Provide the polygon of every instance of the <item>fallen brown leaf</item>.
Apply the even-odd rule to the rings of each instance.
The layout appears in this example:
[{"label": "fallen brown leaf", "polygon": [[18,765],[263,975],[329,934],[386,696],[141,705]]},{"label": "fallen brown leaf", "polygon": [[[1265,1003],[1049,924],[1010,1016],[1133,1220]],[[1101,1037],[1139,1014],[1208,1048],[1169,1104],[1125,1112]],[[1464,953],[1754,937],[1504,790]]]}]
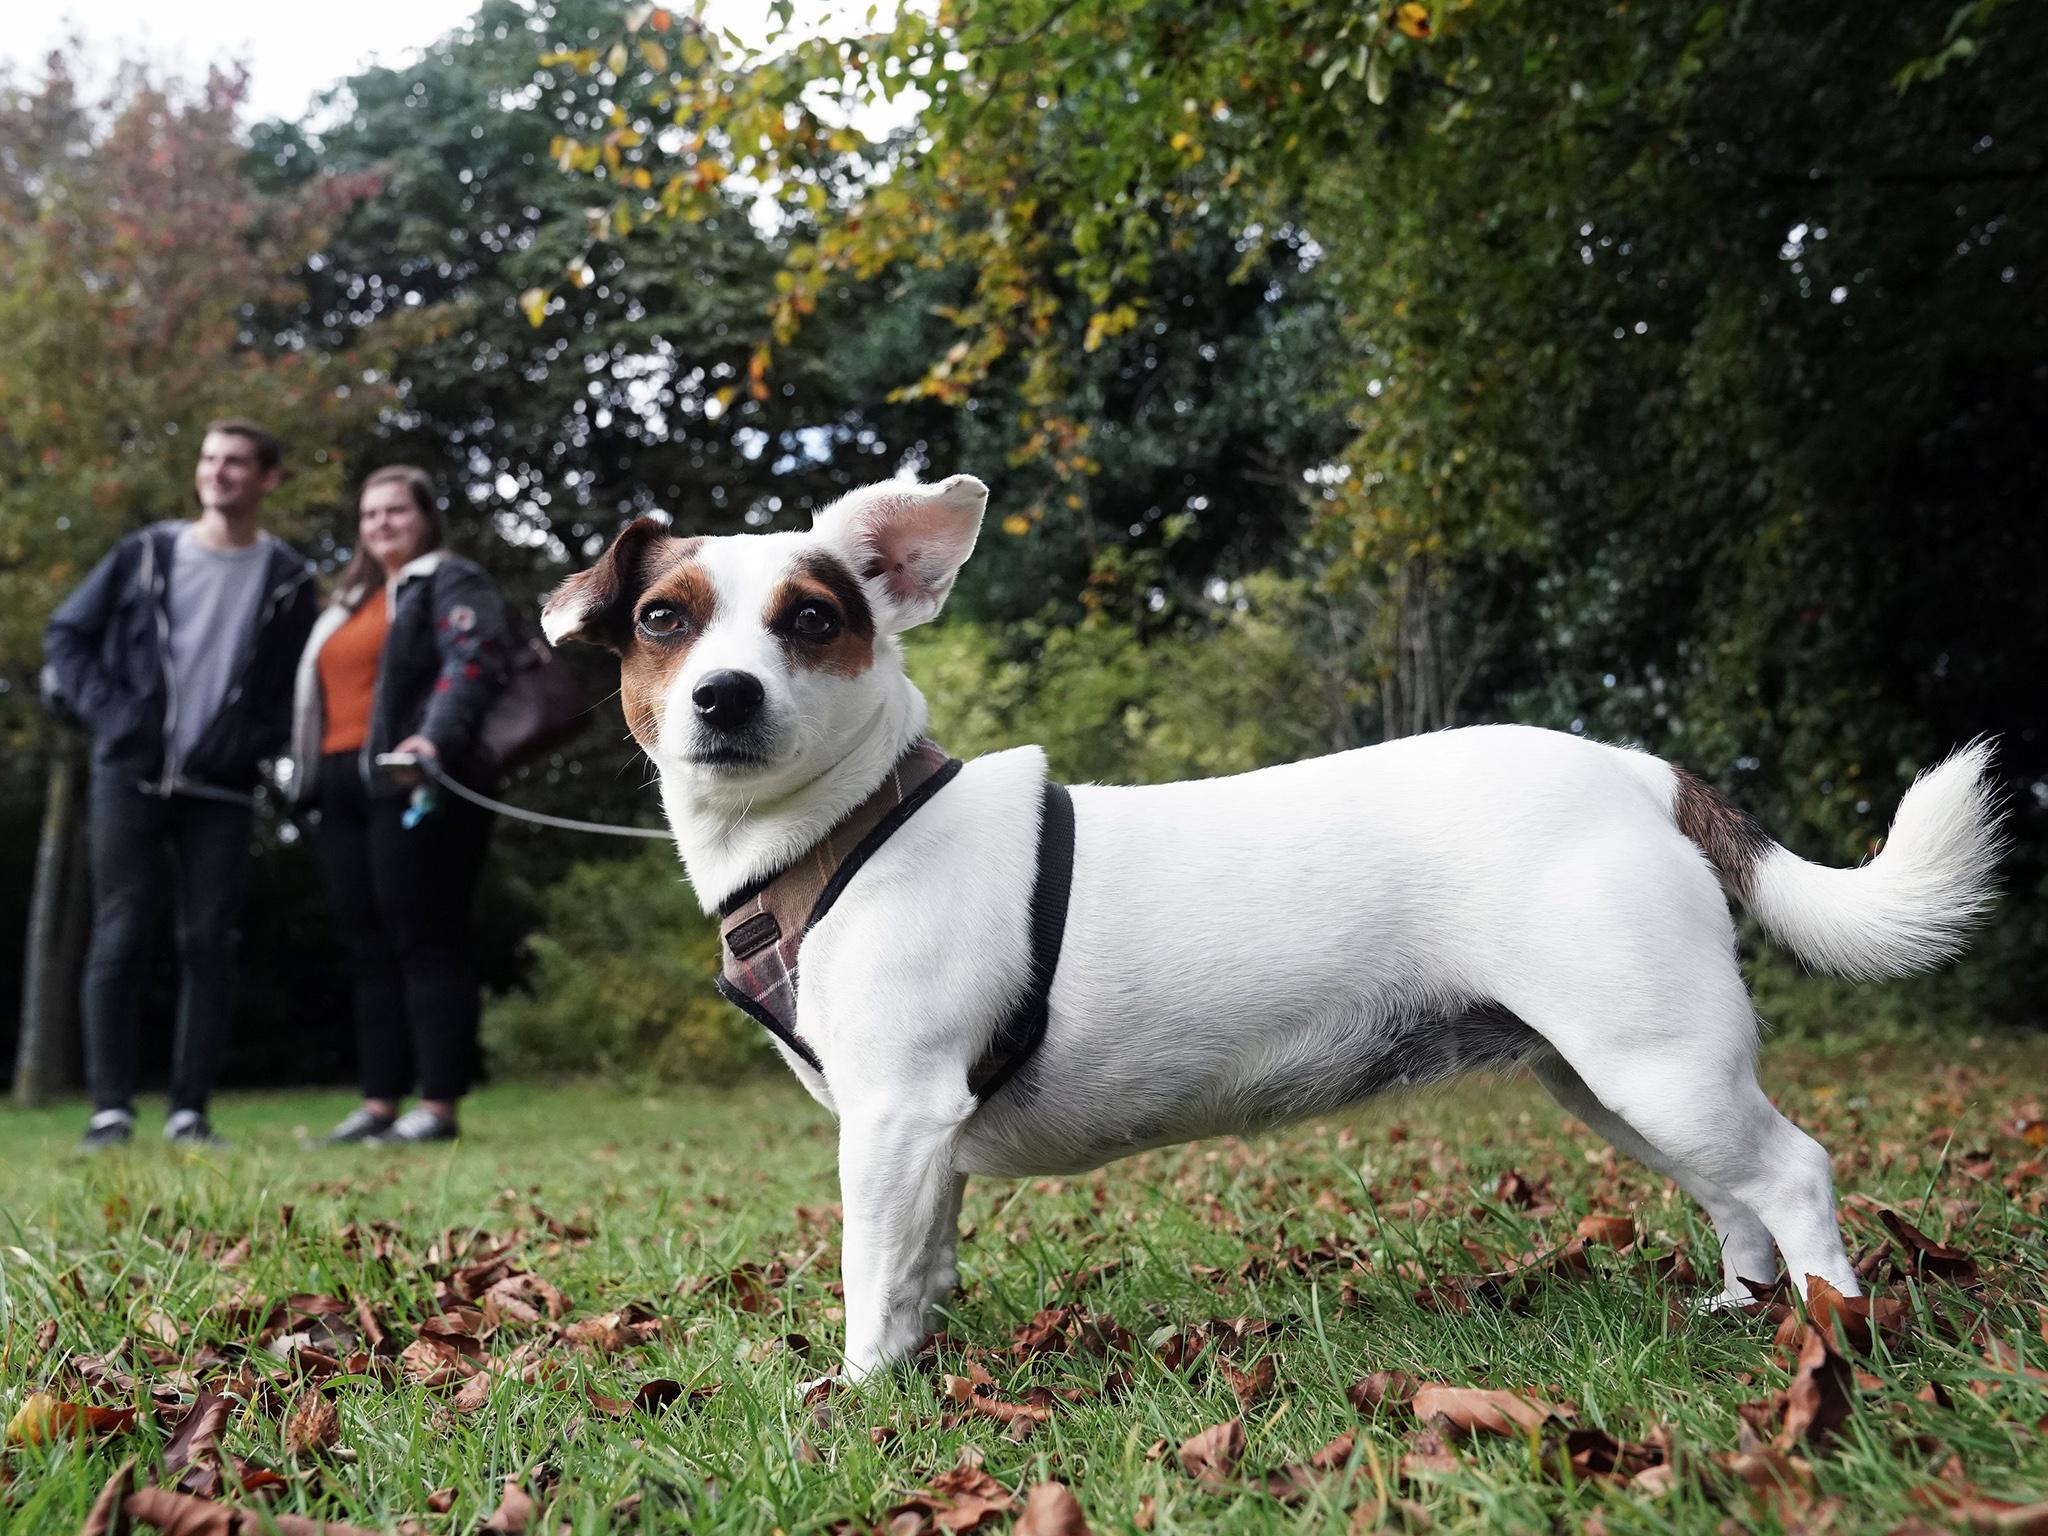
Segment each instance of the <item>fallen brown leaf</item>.
[{"label": "fallen brown leaf", "polygon": [[1183,1471],[1207,1487],[1216,1488],[1227,1482],[1244,1454],[1246,1442],[1241,1420],[1233,1418],[1202,1431],[1184,1441],[1179,1447],[1178,1458]]},{"label": "fallen brown leaf", "polygon": [[1575,1236],[1590,1243],[1598,1243],[1618,1249],[1626,1249],[1634,1243],[1636,1235],[1633,1217],[1595,1213],[1582,1218],[1576,1226]]},{"label": "fallen brown leaf", "polygon": [[1878,1207],[1875,1214],[1907,1254],[1907,1271],[1916,1278],[1942,1278],[1966,1287],[1978,1284],[1980,1277],[1976,1262],[1961,1251],[1936,1241],[1897,1212],[1885,1207]]},{"label": "fallen brown leaf", "polygon": [[936,1527],[959,1536],[1017,1508],[1007,1489],[964,1456],[961,1464],[933,1479],[931,1485],[888,1511],[888,1530],[917,1532]]},{"label": "fallen brown leaf", "polygon": [[127,1495],[120,1506],[128,1519],[156,1527],[165,1536],[249,1536],[271,1528],[280,1536],[374,1536],[361,1527],[288,1513],[268,1512],[255,1516],[247,1509],[161,1488],[142,1488]]},{"label": "fallen brown leaf", "polygon": [[1090,1528],[1078,1500],[1069,1488],[1057,1481],[1047,1481],[1034,1485],[1028,1492],[1024,1509],[1013,1530],[1013,1536],[1091,1536]]},{"label": "fallen brown leaf", "polygon": [[536,1512],[535,1501],[522,1485],[519,1476],[507,1476],[503,1482],[499,1505],[478,1530],[491,1536],[519,1536],[527,1530]]},{"label": "fallen brown leaf", "polygon": [[1408,1406],[1424,1425],[1442,1420],[1461,1433],[1482,1432],[1513,1436],[1555,1420],[1570,1419],[1574,1410],[1536,1398],[1498,1390],[1428,1384],[1418,1387]]},{"label": "fallen brown leaf", "polygon": [[1819,1276],[1808,1275],[1807,1310],[1814,1323],[1827,1332],[1831,1341],[1839,1337],[1851,1348],[1861,1352],[1869,1352],[1875,1334],[1894,1339],[1904,1334],[1909,1318],[1904,1303],[1892,1298],[1847,1297]]},{"label": "fallen brown leaf", "polygon": [[1404,1407],[1414,1395],[1419,1385],[1415,1378],[1405,1371],[1384,1370],[1375,1372],[1351,1385],[1346,1394],[1349,1401],[1363,1415],[1387,1406]]},{"label": "fallen brown leaf", "polygon": [[228,1399],[211,1391],[202,1391],[174,1429],[164,1447],[162,1462],[164,1473],[169,1474],[188,1468],[202,1475],[196,1479],[189,1471],[178,1483],[189,1492],[209,1492],[218,1485],[218,1474],[207,1480],[203,1474],[210,1465],[217,1465],[220,1453],[219,1440],[228,1422],[232,1408]]},{"label": "fallen brown leaf", "polygon": [[1222,1363],[1222,1368],[1233,1393],[1241,1405],[1249,1408],[1269,1395],[1275,1384],[1277,1371],[1275,1357],[1268,1355],[1263,1357],[1248,1371],[1241,1371],[1226,1361]]},{"label": "fallen brown leaf", "polygon": [[1854,1404],[1850,1365],[1818,1330],[1808,1330],[1800,1351],[1793,1379],[1787,1391],[1785,1418],[1775,1445],[1780,1450],[1789,1450],[1803,1442],[1824,1443],[1846,1419]]},{"label": "fallen brown leaf", "polygon": [[[1020,1424],[1033,1425],[1047,1421],[1052,1416],[1049,1402],[1007,1402],[996,1396],[992,1385],[973,1382],[967,1378],[948,1375],[943,1378],[943,1388],[949,1399],[971,1413],[987,1416],[1014,1428]],[[1030,1432],[1026,1429],[1019,1432],[1021,1436]]]},{"label": "fallen brown leaf", "polygon": [[63,1401],[48,1393],[33,1392],[26,1397],[8,1423],[4,1443],[10,1445],[42,1444],[59,1438],[126,1433],[133,1431],[136,1414],[133,1408],[109,1408]]},{"label": "fallen brown leaf", "polygon": [[122,1505],[132,1489],[136,1461],[132,1457],[124,1461],[104,1485],[94,1502],[78,1536],[125,1536],[129,1524]]}]

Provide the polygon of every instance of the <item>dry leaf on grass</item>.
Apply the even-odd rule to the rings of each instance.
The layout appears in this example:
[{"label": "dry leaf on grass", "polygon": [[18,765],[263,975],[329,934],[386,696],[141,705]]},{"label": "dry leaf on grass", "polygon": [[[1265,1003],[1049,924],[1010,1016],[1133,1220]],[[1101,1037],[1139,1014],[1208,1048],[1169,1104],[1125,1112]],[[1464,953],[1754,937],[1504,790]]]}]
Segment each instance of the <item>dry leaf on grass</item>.
[{"label": "dry leaf on grass", "polygon": [[1020,1424],[1028,1426],[1047,1421],[1052,1416],[1049,1403],[1025,1403],[1007,1402],[995,1396],[992,1385],[974,1382],[962,1377],[948,1375],[943,1378],[943,1388],[947,1397],[970,1413],[987,1416],[1014,1428]]},{"label": "dry leaf on grass", "polygon": [[889,1510],[887,1523],[889,1531],[918,1532],[939,1529],[962,1536],[1017,1508],[1007,1489],[963,1455],[963,1463],[933,1479],[931,1485]]},{"label": "dry leaf on grass", "polygon": [[134,1408],[108,1408],[62,1401],[48,1393],[34,1392],[26,1397],[8,1423],[4,1442],[9,1445],[29,1445],[46,1443],[56,1439],[88,1435],[108,1435],[132,1432],[136,1415]]},{"label": "dry leaf on grass", "polygon": [[1319,1485],[1348,1465],[1356,1446],[1355,1436],[1346,1432],[1336,1437],[1316,1452],[1307,1464],[1289,1463],[1267,1474],[1262,1487],[1269,1495],[1285,1503],[1303,1503]]},{"label": "dry leaf on grass", "polygon": [[1838,1337],[1858,1352],[1869,1352],[1875,1334],[1894,1340],[1903,1337],[1910,1317],[1904,1303],[1895,1299],[1865,1296],[1847,1297],[1820,1276],[1807,1275],[1807,1311],[1814,1324],[1826,1332],[1831,1342]]},{"label": "dry leaf on grass", "polygon": [[1046,1481],[1035,1485],[1029,1490],[1023,1512],[1012,1530],[1013,1536],[1091,1536],[1091,1531],[1078,1500],[1069,1488],[1057,1481]]},{"label": "dry leaf on grass", "polygon": [[528,1530],[536,1512],[535,1501],[522,1485],[519,1476],[507,1476],[503,1482],[499,1505],[478,1530],[491,1536],[519,1536]]},{"label": "dry leaf on grass", "polygon": [[419,1385],[432,1388],[458,1384],[476,1374],[478,1367],[475,1361],[449,1339],[439,1335],[423,1333],[399,1353],[400,1366],[406,1378]]},{"label": "dry leaf on grass", "polygon": [[124,1461],[98,1494],[80,1531],[80,1536],[121,1536],[128,1528],[122,1505],[131,1491],[136,1463],[134,1457]]},{"label": "dry leaf on grass", "polygon": [[1624,1441],[1600,1428],[1584,1427],[1569,1430],[1562,1435],[1546,1437],[1542,1453],[1545,1468],[1561,1475],[1568,1470],[1575,1482],[1604,1480],[1619,1483],[1630,1483],[1646,1472],[1665,1464],[1664,1445]]},{"label": "dry leaf on grass", "polygon": [[1179,1462],[1184,1472],[1205,1486],[1215,1488],[1223,1486],[1233,1474],[1245,1451],[1246,1441],[1241,1420],[1234,1418],[1201,1431],[1184,1441],[1178,1451]]},{"label": "dry leaf on grass", "polygon": [[1249,1371],[1241,1371],[1226,1362],[1222,1362],[1222,1368],[1233,1393],[1242,1406],[1251,1407],[1268,1395],[1274,1387],[1277,1372],[1275,1356],[1263,1356]]},{"label": "dry leaf on grass", "polygon": [[1787,1391],[1784,1421],[1775,1444],[1781,1450],[1789,1450],[1803,1442],[1823,1443],[1841,1426],[1854,1406],[1851,1366],[1817,1330],[1807,1330],[1799,1355],[1793,1379]]},{"label": "dry leaf on grass", "polygon": [[1412,1399],[1420,1384],[1406,1371],[1383,1370],[1375,1372],[1351,1385],[1346,1394],[1349,1401],[1363,1415],[1387,1406],[1403,1407]]},{"label": "dry leaf on grass", "polygon": [[1594,1213],[1581,1219],[1576,1226],[1575,1236],[1590,1243],[1599,1243],[1619,1250],[1628,1249],[1635,1241],[1636,1235],[1633,1217]]},{"label": "dry leaf on grass", "polygon": [[[162,1462],[166,1475],[187,1468],[199,1469],[218,1461],[220,1437],[227,1425],[232,1406],[224,1396],[203,1390],[178,1423],[164,1447]],[[191,1486],[187,1491],[203,1492],[202,1486]],[[179,1483],[197,1482],[189,1476]]]},{"label": "dry leaf on grass", "polygon": [[1567,1405],[1555,1405],[1541,1399],[1499,1390],[1428,1384],[1418,1387],[1409,1403],[1410,1409],[1425,1425],[1441,1420],[1460,1433],[1489,1433],[1512,1436],[1572,1417],[1576,1412]]},{"label": "dry leaf on grass", "polygon": [[[253,1536],[260,1532],[276,1531],[277,1536],[374,1536],[360,1527],[293,1514],[266,1511],[259,1515],[248,1509],[162,1488],[145,1488],[118,1495],[118,1514],[109,1495],[133,1473],[131,1464],[124,1466],[101,1494],[80,1536],[117,1536],[127,1521],[152,1526],[164,1536]],[[94,1525],[104,1514],[107,1524]]]}]

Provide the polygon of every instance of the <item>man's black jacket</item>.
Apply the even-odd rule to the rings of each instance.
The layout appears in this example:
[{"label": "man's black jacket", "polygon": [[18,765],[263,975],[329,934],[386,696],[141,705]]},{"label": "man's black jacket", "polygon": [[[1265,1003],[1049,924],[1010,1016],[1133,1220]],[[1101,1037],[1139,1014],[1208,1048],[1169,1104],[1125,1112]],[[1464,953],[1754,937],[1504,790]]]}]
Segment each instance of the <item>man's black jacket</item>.
[{"label": "man's black jacket", "polygon": [[[169,792],[165,758],[165,719],[175,689],[166,643],[170,630],[168,602],[174,543],[185,523],[172,519],[123,537],[55,612],[45,629],[44,693],[52,703],[80,718],[95,738],[95,759]],[[178,781],[246,792],[256,784],[259,762],[281,750],[289,734],[294,673],[300,652],[318,613],[317,589],[312,567],[286,544],[270,538],[263,593],[249,631],[219,641],[237,647],[232,681],[215,717],[176,774]]]}]

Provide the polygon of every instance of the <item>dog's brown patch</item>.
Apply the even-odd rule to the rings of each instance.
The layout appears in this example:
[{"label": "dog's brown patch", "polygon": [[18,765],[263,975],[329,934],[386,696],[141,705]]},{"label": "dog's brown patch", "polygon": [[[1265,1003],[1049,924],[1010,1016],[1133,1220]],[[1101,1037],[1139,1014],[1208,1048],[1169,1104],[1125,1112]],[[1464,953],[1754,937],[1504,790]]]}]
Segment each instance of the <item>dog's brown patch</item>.
[{"label": "dog's brown patch", "polygon": [[[636,739],[651,751],[660,733],[662,707],[672,680],[683,665],[697,637],[707,630],[716,614],[716,592],[709,572],[693,557],[697,540],[680,541],[676,559],[661,568],[628,605],[626,619],[629,637],[621,652],[621,701],[629,727]],[[656,603],[671,604],[681,612],[682,622],[673,635],[655,636],[641,631],[637,618]]]},{"label": "dog's brown patch", "polygon": [[[871,609],[858,580],[846,565],[830,554],[814,551],[801,557],[771,596],[762,617],[764,624],[777,638],[792,668],[823,671],[847,678],[859,677],[873,666],[875,630]],[[807,639],[794,627],[795,614],[806,603],[816,603],[830,610],[839,622],[836,633],[824,642]]]},{"label": "dog's brown patch", "polygon": [[1702,780],[1683,769],[1674,767],[1678,787],[1673,809],[1678,830],[1698,846],[1729,886],[1744,899],[1750,897],[1755,866],[1775,842],[1755,819]]}]

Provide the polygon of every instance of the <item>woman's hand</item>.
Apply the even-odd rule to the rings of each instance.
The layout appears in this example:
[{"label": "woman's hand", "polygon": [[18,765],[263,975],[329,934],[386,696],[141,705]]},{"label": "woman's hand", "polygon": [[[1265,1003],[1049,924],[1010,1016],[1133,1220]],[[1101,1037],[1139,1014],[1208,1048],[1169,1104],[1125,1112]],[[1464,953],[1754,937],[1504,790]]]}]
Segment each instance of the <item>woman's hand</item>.
[{"label": "woman's hand", "polygon": [[[395,755],[412,755],[426,763],[438,763],[438,750],[433,742],[424,735],[415,734],[398,743],[392,750]],[[392,769],[391,774],[393,781],[403,786],[410,787],[419,783],[422,777],[419,771],[412,769]]]}]

